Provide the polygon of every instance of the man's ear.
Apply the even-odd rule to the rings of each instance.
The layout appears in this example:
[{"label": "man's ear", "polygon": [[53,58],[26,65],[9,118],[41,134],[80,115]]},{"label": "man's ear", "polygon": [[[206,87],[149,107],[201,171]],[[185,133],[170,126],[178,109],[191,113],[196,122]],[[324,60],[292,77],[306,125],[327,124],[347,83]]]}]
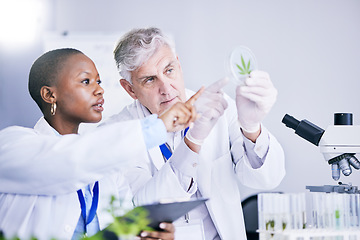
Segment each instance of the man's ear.
[{"label": "man's ear", "polygon": [[180,61],[178,56],[176,56],[180,70],[181,70],[181,66]]},{"label": "man's ear", "polygon": [[137,99],[137,97],[133,89],[133,85],[130,83],[125,79],[120,79],[120,83],[121,85],[124,89],[133,99]]},{"label": "man's ear", "polygon": [[52,87],[47,86],[43,86],[40,90],[40,94],[42,99],[43,99],[44,102],[51,104],[55,102],[56,102],[56,95]]}]

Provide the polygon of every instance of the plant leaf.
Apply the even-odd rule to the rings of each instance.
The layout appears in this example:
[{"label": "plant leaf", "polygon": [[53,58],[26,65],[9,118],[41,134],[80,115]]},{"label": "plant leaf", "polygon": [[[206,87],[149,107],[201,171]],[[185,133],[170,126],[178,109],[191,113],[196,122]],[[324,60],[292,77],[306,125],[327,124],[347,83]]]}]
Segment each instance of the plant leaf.
[{"label": "plant leaf", "polygon": [[247,73],[246,70],[242,69],[239,65],[238,67],[240,71],[239,70],[239,74],[244,75],[248,74]]},{"label": "plant leaf", "polygon": [[241,65],[240,67],[237,63],[236,65],[240,70],[240,71],[244,72],[245,71],[242,67],[241,69]]},{"label": "plant leaf", "polygon": [[246,65],[242,55],[241,56],[241,60],[243,68],[246,69]]},{"label": "plant leaf", "polygon": [[237,63],[236,65],[239,69],[239,71],[240,69],[239,74],[244,75],[248,74],[247,73],[246,68],[245,71],[242,67],[241,69],[241,65],[240,67]]},{"label": "plant leaf", "polygon": [[250,58],[247,65],[247,70],[248,74],[251,73],[250,66]]}]

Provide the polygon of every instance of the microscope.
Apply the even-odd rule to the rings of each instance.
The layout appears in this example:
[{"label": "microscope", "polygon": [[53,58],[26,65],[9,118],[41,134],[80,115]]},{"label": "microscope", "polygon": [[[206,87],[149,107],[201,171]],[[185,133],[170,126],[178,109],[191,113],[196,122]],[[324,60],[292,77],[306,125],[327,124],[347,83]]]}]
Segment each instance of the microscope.
[{"label": "microscope", "polygon": [[[352,167],[357,170],[360,169],[360,163],[355,154],[360,154],[360,125],[352,125],[352,113],[334,113],[334,125],[328,126],[326,130],[319,127],[305,119],[300,121],[287,114],[283,117],[282,122],[288,127],[295,130],[295,133],[306,140],[319,147],[325,159],[332,167],[332,177],[336,182],[340,177],[340,169],[345,176],[349,176],[352,172]],[[350,185],[339,183],[340,186],[324,186],[323,190],[312,188],[315,191],[330,191],[357,192],[357,189]]]}]

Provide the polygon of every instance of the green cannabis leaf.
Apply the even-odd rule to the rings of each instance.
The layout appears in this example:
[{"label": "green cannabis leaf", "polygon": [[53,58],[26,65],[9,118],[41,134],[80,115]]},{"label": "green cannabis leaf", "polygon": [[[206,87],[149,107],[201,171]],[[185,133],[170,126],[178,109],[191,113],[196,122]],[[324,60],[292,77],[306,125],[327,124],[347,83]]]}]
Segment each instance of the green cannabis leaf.
[{"label": "green cannabis leaf", "polygon": [[[149,231],[154,230],[147,225],[151,222],[148,218],[148,212],[145,208],[137,207],[123,215],[119,217],[117,213],[122,209],[121,205],[122,205],[121,201],[115,198],[115,196],[111,196],[109,208],[105,209],[110,213],[113,218],[113,221],[108,227],[92,236],[88,236],[84,235],[80,240],[93,240],[116,239],[132,239],[139,234],[142,230]],[[0,229],[0,240],[20,240],[20,238],[16,236],[12,238],[6,238]],[[37,238],[33,237],[29,240],[38,240]],[[56,238],[52,238],[51,240],[56,240]]]},{"label": "green cannabis leaf", "polygon": [[242,66],[241,66],[238,64],[236,64],[237,68],[241,71],[238,72],[242,75],[246,75],[251,73],[250,66],[250,58],[249,60],[247,64],[246,64],[242,55],[241,56],[241,62]]},{"label": "green cannabis leaf", "polygon": [[[149,230],[147,231],[153,230],[152,228],[148,227],[149,222],[150,223],[148,219],[147,220],[148,213],[145,208],[138,207],[129,212],[123,216],[115,218],[112,224],[107,227],[106,230],[107,231],[114,233],[117,237],[136,236],[142,231],[145,230]],[[100,233],[99,237],[101,238],[96,238],[99,236],[89,238],[92,240],[99,239],[104,239],[102,238]]]},{"label": "green cannabis leaf", "polygon": [[104,230],[90,237],[82,238],[85,240],[99,240],[106,239],[105,235],[106,236],[113,235],[115,234],[118,238],[122,239],[122,237],[133,236],[137,236],[142,230],[149,231],[154,230],[148,226],[150,222],[148,218],[148,213],[146,209],[141,207],[137,207],[122,216],[117,216],[116,212],[120,212],[119,211],[121,207],[118,207],[117,204],[119,201],[113,195],[110,201],[110,205],[107,210],[113,217],[113,222]]}]

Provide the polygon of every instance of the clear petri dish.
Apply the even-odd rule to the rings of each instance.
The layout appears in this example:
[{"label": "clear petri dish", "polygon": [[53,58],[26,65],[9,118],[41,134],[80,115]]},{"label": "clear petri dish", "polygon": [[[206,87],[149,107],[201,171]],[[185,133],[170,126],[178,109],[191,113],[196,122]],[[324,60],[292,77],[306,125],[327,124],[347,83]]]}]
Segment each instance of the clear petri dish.
[{"label": "clear petri dish", "polygon": [[252,51],[248,48],[244,46],[239,46],[235,48],[234,48],[225,64],[225,69],[226,67],[227,74],[231,80],[233,82],[237,85],[244,85],[244,82],[251,72],[252,71],[258,69],[257,61],[256,60],[255,56]]}]

